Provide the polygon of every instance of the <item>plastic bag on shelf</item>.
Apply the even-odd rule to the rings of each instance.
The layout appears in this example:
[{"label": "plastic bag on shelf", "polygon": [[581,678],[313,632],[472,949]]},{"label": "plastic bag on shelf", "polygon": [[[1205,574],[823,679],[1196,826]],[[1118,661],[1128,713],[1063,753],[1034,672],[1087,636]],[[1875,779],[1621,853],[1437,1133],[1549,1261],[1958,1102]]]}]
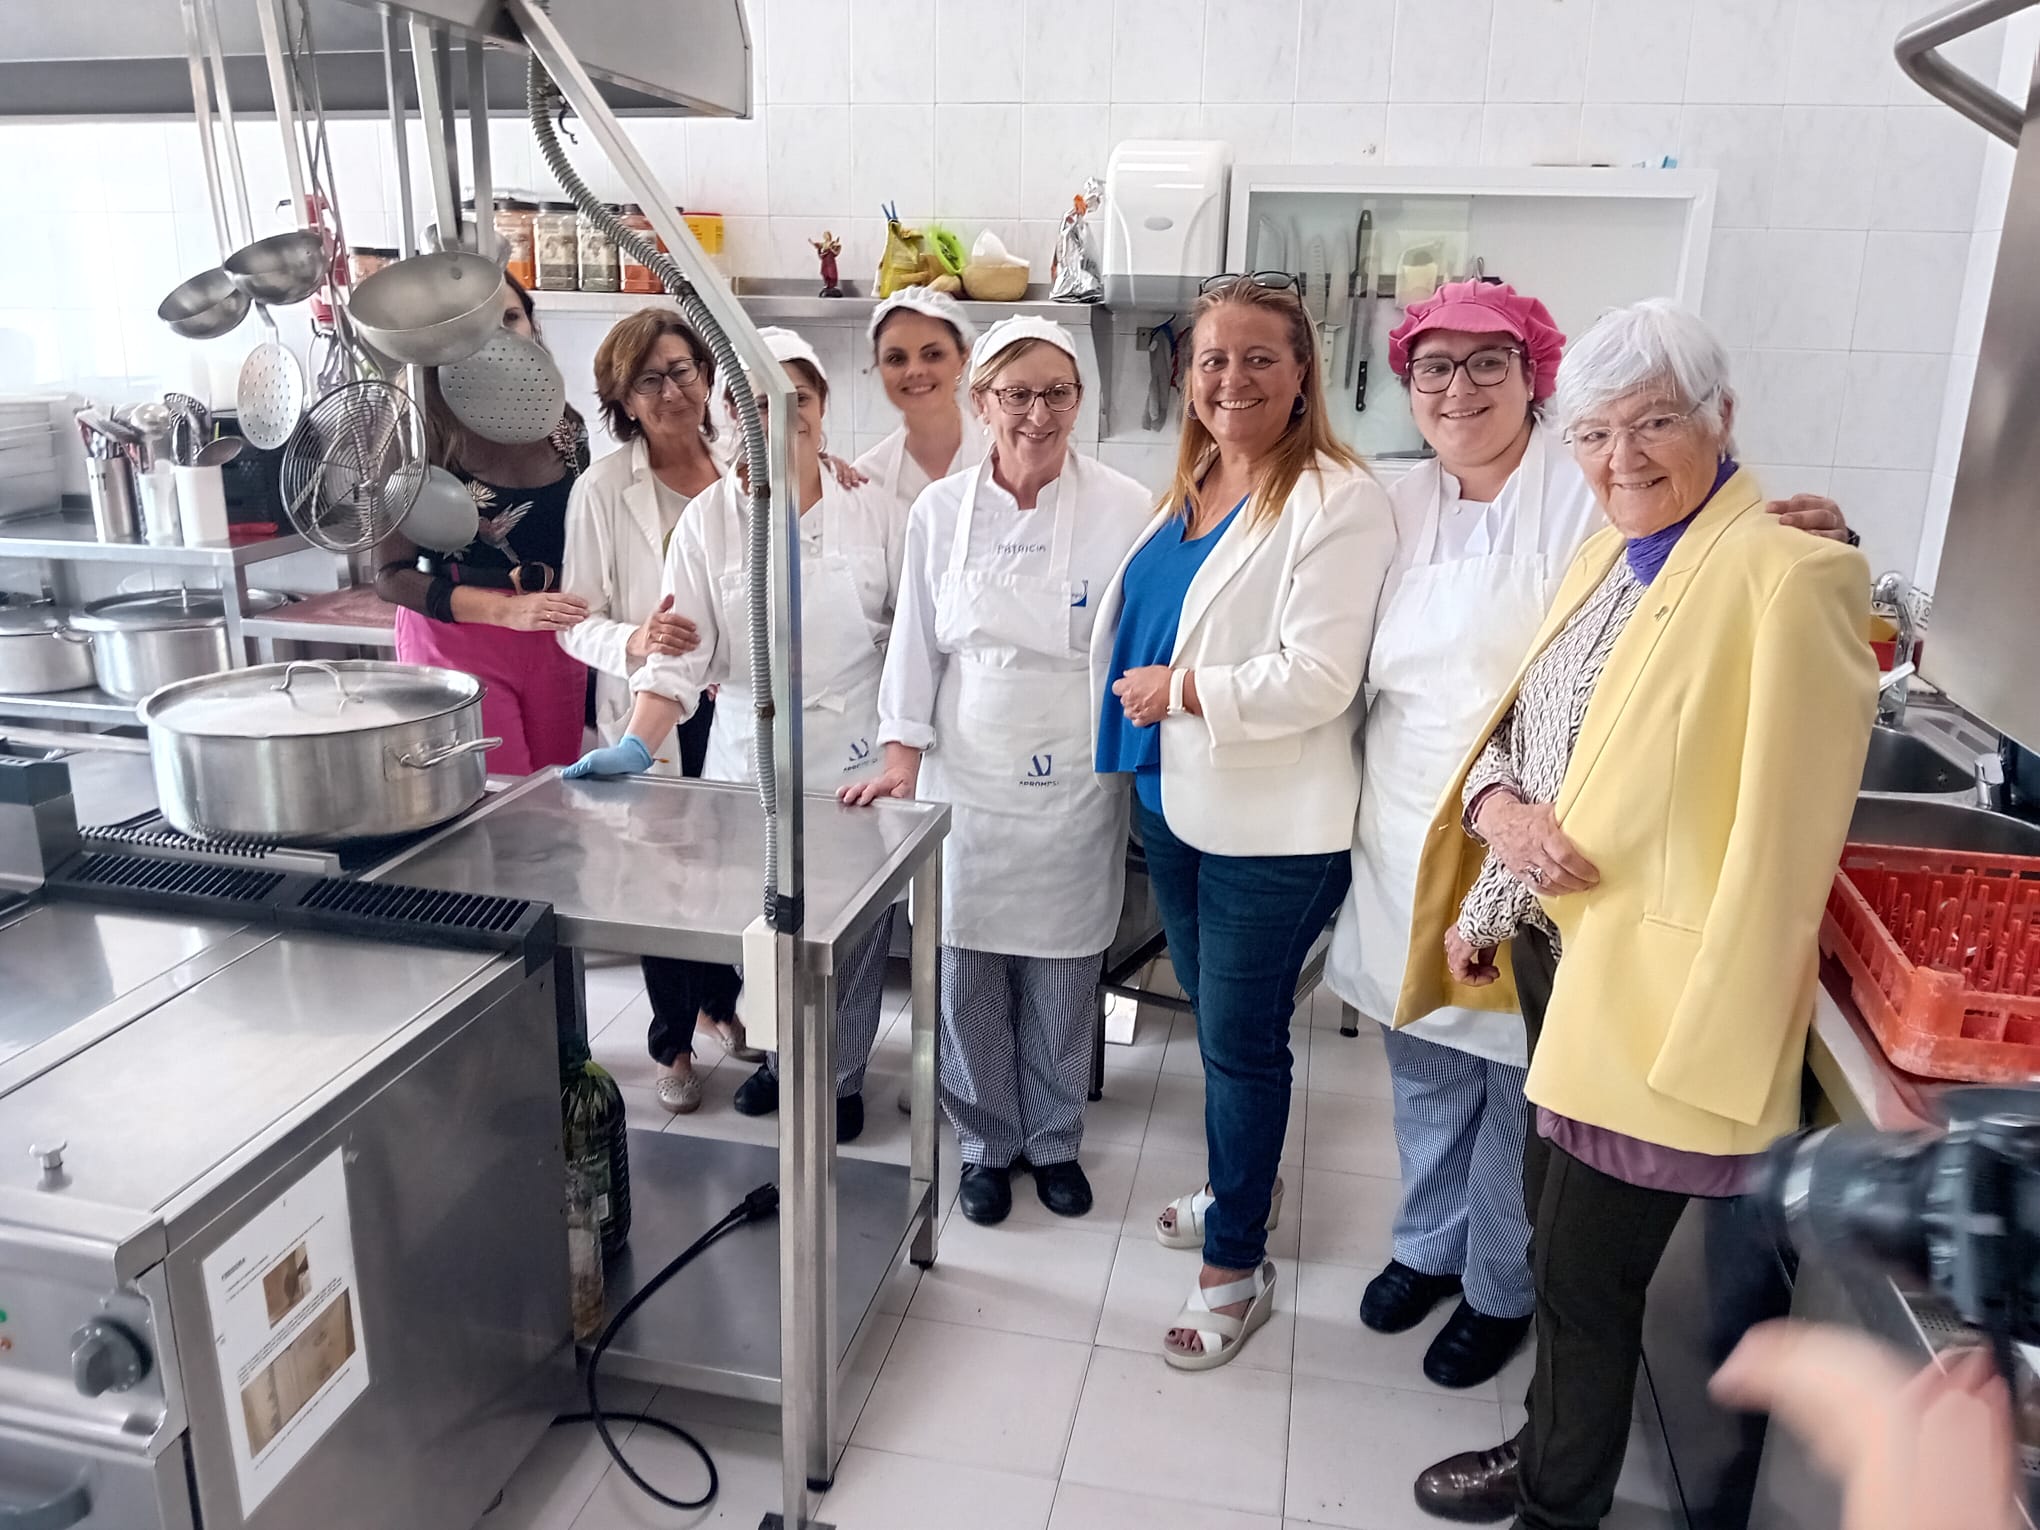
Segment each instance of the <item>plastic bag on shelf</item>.
[{"label": "plastic bag on shelf", "polygon": [[1086,180],[1082,191],[1073,198],[1072,208],[1064,217],[1057,240],[1051,271],[1051,296],[1055,301],[1090,303],[1102,301],[1103,293],[1102,268],[1096,245],[1096,236],[1087,220],[1087,214],[1103,203],[1103,185],[1094,177]]}]

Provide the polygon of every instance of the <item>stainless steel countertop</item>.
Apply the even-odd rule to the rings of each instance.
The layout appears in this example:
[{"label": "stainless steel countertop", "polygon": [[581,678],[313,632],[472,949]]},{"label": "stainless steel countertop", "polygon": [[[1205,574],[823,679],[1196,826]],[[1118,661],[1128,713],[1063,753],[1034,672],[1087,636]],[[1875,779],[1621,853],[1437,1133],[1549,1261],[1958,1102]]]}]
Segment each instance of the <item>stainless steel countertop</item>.
[{"label": "stainless steel countertop", "polygon": [[1808,1042],[1808,1062],[1840,1119],[1886,1131],[1908,1131],[1934,1128],[1942,1124],[1932,1105],[1933,1095],[1942,1085],[1901,1072],[1888,1061],[1848,995],[1846,974],[1830,964],[1816,988],[1814,1016]]},{"label": "stainless steel countertop", "polygon": [[309,545],[301,535],[290,532],[258,540],[210,543],[193,546],[156,546],[143,543],[112,543],[99,541],[89,513],[55,510],[0,521],[0,558],[34,558],[61,561],[125,562],[152,565],[198,565],[225,568],[248,565],[295,553]]},{"label": "stainless steel countertop", "polygon": [[[742,960],[742,933],[762,911],[763,817],[754,788],[649,775],[602,781],[565,781],[550,769],[527,778],[433,837],[370,871],[364,879],[531,899],[554,906],[561,943],[587,951],[733,962]],[[865,809],[847,809],[825,795],[806,797],[806,942],[833,948],[860,933],[904,889],[914,868],[936,850],[949,822],[946,804],[888,800]]]}]

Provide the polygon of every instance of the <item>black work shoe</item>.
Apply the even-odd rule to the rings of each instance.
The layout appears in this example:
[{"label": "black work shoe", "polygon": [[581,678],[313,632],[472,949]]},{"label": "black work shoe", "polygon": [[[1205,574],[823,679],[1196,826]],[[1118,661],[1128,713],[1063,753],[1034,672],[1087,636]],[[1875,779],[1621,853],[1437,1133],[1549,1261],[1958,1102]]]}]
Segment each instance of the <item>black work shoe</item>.
[{"label": "black work shoe", "polygon": [[1519,1455],[1516,1441],[1512,1440],[1494,1449],[1456,1454],[1426,1469],[1416,1480],[1414,1491],[1418,1507],[1434,1517],[1464,1523],[1495,1523],[1511,1519],[1517,1512],[1519,1491]]},{"label": "black work shoe", "polygon": [[1423,1364],[1424,1375],[1438,1386],[1455,1389],[1471,1387],[1493,1379],[1516,1353],[1530,1327],[1532,1317],[1498,1318],[1480,1313],[1462,1300],[1427,1350]]},{"label": "black work shoe", "polygon": [[1034,1166],[1032,1171],[1038,1198],[1045,1207],[1058,1216],[1075,1217],[1086,1215],[1093,1208],[1093,1192],[1087,1177],[1077,1161],[1070,1161],[1044,1166]]},{"label": "black work shoe", "polygon": [[863,1096],[861,1092],[838,1097],[836,1104],[837,1113],[836,1140],[838,1144],[852,1142],[860,1136],[865,1126],[865,1112]]},{"label": "black work shoe", "polygon": [[1009,1168],[971,1164],[964,1167],[959,1188],[959,1203],[967,1220],[984,1225],[994,1225],[1006,1219],[1013,1207]]},{"label": "black work shoe", "polygon": [[761,1116],[775,1113],[779,1108],[779,1082],[768,1065],[761,1064],[754,1074],[739,1085],[733,1096],[733,1108],[740,1114],[748,1116]]},{"label": "black work shoe", "polygon": [[1360,1321],[1369,1329],[1386,1334],[1400,1333],[1417,1325],[1441,1300],[1460,1291],[1462,1282],[1458,1275],[1433,1275],[1413,1269],[1393,1259],[1366,1287],[1359,1310]]}]

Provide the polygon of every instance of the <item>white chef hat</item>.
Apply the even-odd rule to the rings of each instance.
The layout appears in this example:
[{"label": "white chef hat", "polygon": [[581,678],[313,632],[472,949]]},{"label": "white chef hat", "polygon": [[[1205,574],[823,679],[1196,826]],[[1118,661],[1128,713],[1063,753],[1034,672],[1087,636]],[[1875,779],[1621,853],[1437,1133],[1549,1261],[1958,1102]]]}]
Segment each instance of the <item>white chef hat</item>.
[{"label": "white chef hat", "polygon": [[985,363],[1013,344],[1028,339],[1042,340],[1065,352],[1076,363],[1080,363],[1075,341],[1067,329],[1058,323],[1032,314],[1022,314],[1007,317],[995,323],[978,338],[971,352],[969,373],[974,377]]},{"label": "white chef hat", "polygon": [[868,326],[868,338],[875,344],[884,321],[893,313],[900,310],[910,310],[946,323],[956,332],[961,350],[968,352],[978,335],[977,327],[964,312],[961,305],[950,294],[936,291],[924,285],[915,285],[899,289],[879,303],[875,308]]},{"label": "white chef hat", "polygon": [[[826,389],[829,385],[828,375],[817,353],[810,343],[797,333],[781,326],[767,326],[759,328],[758,335],[772,356],[783,364],[795,360],[805,361],[811,367]],[[722,386],[722,397],[725,407],[733,409],[731,387],[726,376]]]}]

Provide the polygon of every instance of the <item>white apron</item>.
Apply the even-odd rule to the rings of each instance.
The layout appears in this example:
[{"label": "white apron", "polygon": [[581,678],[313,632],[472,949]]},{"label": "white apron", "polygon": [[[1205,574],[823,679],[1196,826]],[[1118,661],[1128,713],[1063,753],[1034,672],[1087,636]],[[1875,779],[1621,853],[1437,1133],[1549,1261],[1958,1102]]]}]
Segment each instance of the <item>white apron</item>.
[{"label": "white apron", "polygon": [[[808,793],[832,793],[840,786],[876,772],[883,758],[876,744],[879,682],[884,656],[872,643],[856,573],[858,559],[884,561],[884,549],[832,546],[829,521],[822,521],[819,550],[800,559],[803,783]],[[748,682],[751,661],[748,568],[739,568],[718,576],[722,621],[733,680],[721,684],[703,768],[704,779],[746,783],[756,782],[755,708]],[[826,516],[826,501],[808,513]]]},{"label": "white apron", "polygon": [[[1546,495],[1544,432],[1538,431],[1511,479],[1516,500],[1506,548],[1448,562],[1434,562],[1444,498],[1441,467],[1433,460],[1417,467],[1403,492],[1425,492],[1416,475],[1427,476],[1429,497],[1411,567],[1384,597],[1369,656],[1368,685],[1375,692],[1367,720],[1351,889],[1337,921],[1326,965],[1325,980],[1343,999],[1385,1024],[1391,1022],[1404,979],[1418,863],[1435,808],[1514,675],[1543,618],[1556,572],[1567,562],[1540,550]],[[1528,1056],[1523,1022],[1518,1014],[1444,1008],[1406,1028],[1411,1035],[1496,1061],[1524,1067]]]},{"label": "white apron", "polygon": [[962,433],[957,453],[945,471],[930,478],[907,451],[905,426],[899,426],[857,461],[858,468],[909,508],[920,494],[935,481],[985,461],[990,441],[969,408],[962,410]]},{"label": "white apron", "polygon": [[[936,643],[950,654],[935,699],[936,746],[924,756],[917,795],[952,805],[951,829],[944,843],[943,941],[965,949],[1033,957],[1084,957],[1108,948],[1120,918],[1127,827],[1124,789],[1094,773],[1088,644],[1070,642],[1071,611],[1078,598],[1069,571],[1082,470],[1072,455],[1057,496],[1047,576],[970,568],[967,557],[978,491],[991,466],[980,466],[961,499],[949,567],[936,579]],[[988,646],[1014,647],[1056,661],[1054,670],[1022,670],[990,664],[977,656]]]}]

